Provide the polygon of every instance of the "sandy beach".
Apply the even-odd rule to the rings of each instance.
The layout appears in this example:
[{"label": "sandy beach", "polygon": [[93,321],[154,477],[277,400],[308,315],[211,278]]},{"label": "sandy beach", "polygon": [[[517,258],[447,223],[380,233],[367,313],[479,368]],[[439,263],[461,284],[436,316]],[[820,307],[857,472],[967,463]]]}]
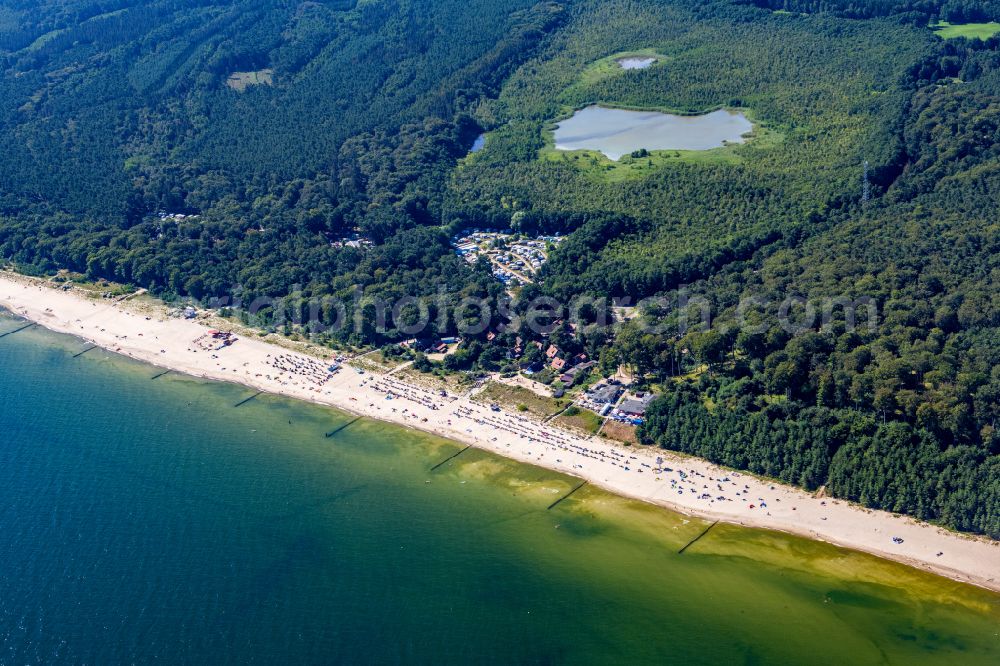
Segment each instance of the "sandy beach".
[{"label": "sandy beach", "polygon": [[662,450],[622,446],[600,438],[580,436],[511,411],[496,411],[476,400],[475,392],[442,396],[437,391],[410,384],[388,374],[360,373],[348,366],[331,374],[328,361],[261,340],[242,336],[235,344],[216,350],[203,323],[142,312],[130,303],[88,298],[76,289],[64,291],[45,282],[0,272],[0,307],[54,331],[74,335],[101,347],[154,365],[199,377],[242,384],[255,389],[332,406],[348,412],[415,428],[529,463],[573,475],[615,493],[693,515],[742,525],[785,531],[863,551],[1000,592],[1000,542],[958,534],[902,516],[866,509],[841,500],[815,498],[806,492]]}]

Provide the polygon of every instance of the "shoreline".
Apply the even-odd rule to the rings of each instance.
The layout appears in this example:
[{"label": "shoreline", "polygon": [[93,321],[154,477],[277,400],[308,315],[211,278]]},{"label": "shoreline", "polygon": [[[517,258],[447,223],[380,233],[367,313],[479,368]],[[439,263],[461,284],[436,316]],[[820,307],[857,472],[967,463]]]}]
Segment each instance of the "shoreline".
[{"label": "shoreline", "polygon": [[66,292],[44,281],[0,271],[0,307],[54,332],[75,336],[110,351],[169,370],[203,379],[240,384],[252,389],[331,407],[348,413],[415,429],[584,480],[609,492],[683,514],[753,528],[780,531],[867,553],[1000,593],[1000,542],[983,537],[960,534],[907,517],[861,507],[843,500],[813,497],[808,492],[662,449],[622,445],[592,436],[585,437],[503,409],[499,413],[476,401],[474,393],[442,397],[435,391],[399,380],[388,373],[356,372],[346,363],[337,375],[325,371],[330,362],[255,338],[241,338],[231,346],[216,350],[194,344],[209,329],[197,321],[167,318],[161,314],[141,313],[129,303],[86,298],[76,289]]}]

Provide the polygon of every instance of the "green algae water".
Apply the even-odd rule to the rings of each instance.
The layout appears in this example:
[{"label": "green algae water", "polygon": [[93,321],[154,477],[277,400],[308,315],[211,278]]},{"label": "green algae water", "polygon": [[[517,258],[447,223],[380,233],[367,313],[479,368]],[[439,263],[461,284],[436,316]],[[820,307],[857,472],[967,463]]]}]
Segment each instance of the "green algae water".
[{"label": "green algae water", "polygon": [[[152,380],[159,370],[96,349],[74,359],[88,344],[34,328],[0,339],[0,664],[81,663],[328,664],[332,663],[539,664],[1000,664],[1000,596],[864,555],[776,533],[718,525],[681,556],[677,551],[708,524],[586,487],[549,511],[549,504],[576,485],[576,480],[471,449],[433,472],[429,468],[460,449],[456,444],[376,422],[360,420],[329,438],[324,435],[352,418],[329,409],[264,395],[234,409],[252,390],[169,374]],[[0,316],[0,333],[18,327],[18,321]]]}]

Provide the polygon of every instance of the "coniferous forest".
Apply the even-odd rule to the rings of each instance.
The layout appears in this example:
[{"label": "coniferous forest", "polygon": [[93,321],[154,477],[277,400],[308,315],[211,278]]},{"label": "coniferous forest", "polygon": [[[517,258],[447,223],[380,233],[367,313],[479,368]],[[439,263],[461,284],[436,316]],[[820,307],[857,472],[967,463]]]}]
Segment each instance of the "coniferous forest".
[{"label": "coniferous forest", "polygon": [[[21,272],[43,276],[61,271],[143,287],[165,298],[243,295],[294,299],[362,293],[387,298],[510,298],[485,265],[462,262],[449,243],[453,234],[476,228],[568,236],[520,296],[652,298],[612,333],[585,328],[556,331],[561,346],[588,353],[604,372],[622,365],[660,393],[639,430],[639,440],[882,508],[1000,539],[1000,37],[941,39],[934,24],[1000,21],[1000,4],[989,0],[825,0],[332,0],[300,3],[281,0],[9,0],[0,10],[0,258]],[[743,109],[756,125],[750,142],[700,154],[675,151],[634,154],[614,163],[597,153],[555,151],[549,131],[554,121],[592,103],[694,114],[721,108]],[[467,337],[449,370],[498,371],[508,362],[484,333]],[[330,336],[330,343],[381,346],[408,337],[392,327]],[[631,73],[602,65],[617,53],[656,52],[658,65]],[[685,327],[681,297],[709,306],[711,320]],[[782,327],[775,304],[790,301],[797,328]],[[861,325],[849,326],[846,303],[864,303]],[[805,315],[835,303],[828,321]],[[436,334],[452,333],[457,323],[444,318]],[[485,148],[470,155],[470,145],[485,132]]]}]

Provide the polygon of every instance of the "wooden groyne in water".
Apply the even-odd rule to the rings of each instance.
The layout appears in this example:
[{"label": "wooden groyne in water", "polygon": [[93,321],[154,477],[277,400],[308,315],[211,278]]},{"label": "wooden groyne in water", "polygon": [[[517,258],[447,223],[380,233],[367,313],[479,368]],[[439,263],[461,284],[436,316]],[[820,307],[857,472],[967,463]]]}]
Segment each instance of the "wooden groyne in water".
[{"label": "wooden groyne in water", "polygon": [[99,346],[95,345],[94,345],[78,353],[73,355],[73,358],[77,358],[97,348]]},{"label": "wooden groyne in water", "polygon": [[472,448],[472,445],[469,445],[448,457],[442,461],[432,467],[429,471],[433,471],[437,469],[455,458],[471,448]]},{"label": "wooden groyne in water", "polygon": [[150,380],[155,380],[173,371],[168,369],[168,370],[159,373],[150,378],[152,379]]},{"label": "wooden groyne in water", "polygon": [[707,527],[699,534],[690,541],[678,551],[678,554],[682,554],[690,547],[695,543],[705,536],[709,531],[717,525],[719,521],[717,519]]},{"label": "wooden groyne in water", "polygon": [[265,392],[261,391],[235,404],[233,408],[237,408],[253,400]]},{"label": "wooden groyne in water", "polygon": [[325,434],[325,438],[331,438],[337,434],[351,425],[362,419],[364,417],[358,416],[344,424]]},{"label": "wooden groyne in water", "polygon": [[587,484],[587,481],[583,481],[571,490],[566,494],[555,501],[547,507],[547,510],[550,510],[571,496]]},{"label": "wooden groyne in water", "polygon": [[1,334],[0,333],[0,338],[6,337],[22,331],[32,327],[36,325],[34,322],[29,324],[25,325],[14,330]]}]

